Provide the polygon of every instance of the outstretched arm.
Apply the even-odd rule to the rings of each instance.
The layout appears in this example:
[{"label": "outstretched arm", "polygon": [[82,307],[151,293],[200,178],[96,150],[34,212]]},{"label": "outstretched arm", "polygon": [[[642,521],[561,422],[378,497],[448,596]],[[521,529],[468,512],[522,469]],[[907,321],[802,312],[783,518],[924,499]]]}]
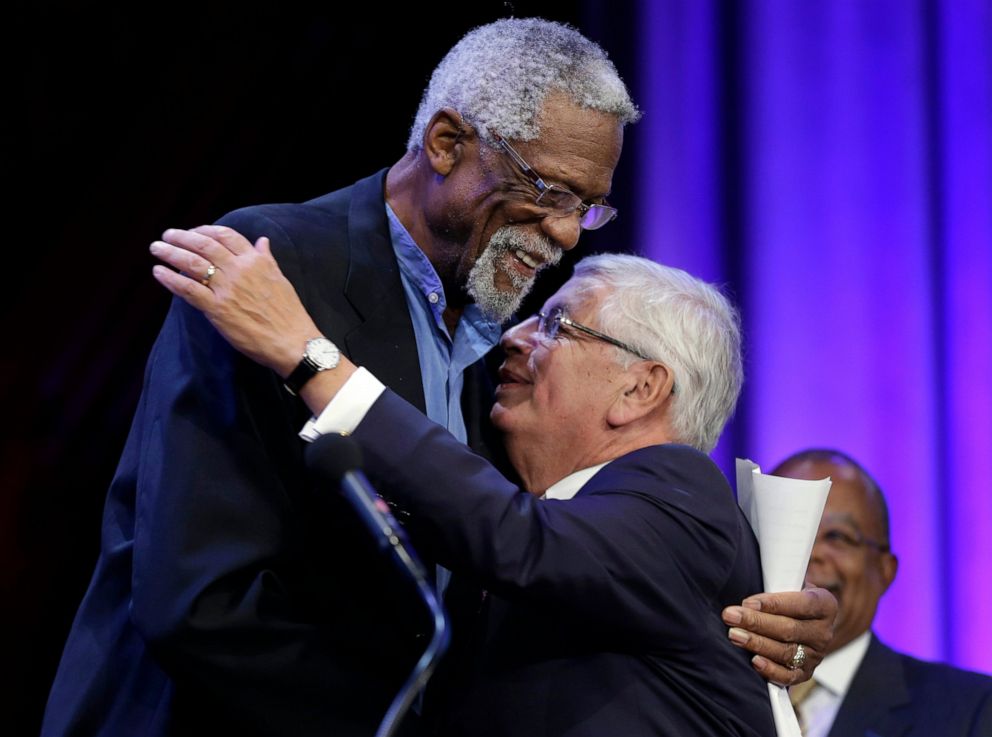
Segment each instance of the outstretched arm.
[{"label": "outstretched arm", "polygon": [[[186,274],[156,265],[153,276],[176,296],[200,310],[236,349],[285,377],[297,365],[305,341],[320,334],[288,281],[282,275],[263,237],[255,247],[232,229],[208,225],[191,231],[167,230],[162,240],[151,245],[152,254]],[[724,611],[724,621],[731,626],[730,637],[738,645],[754,653],[754,667],[767,679],[785,685],[807,680],[823,656],[832,634],[837,605],[828,591],[814,588],[801,592],[756,595]],[[304,386],[301,396],[314,414],[319,414],[356,369],[354,365],[344,358],[336,370],[322,372]],[[794,667],[798,644],[802,644],[807,659],[800,667]],[[206,286],[200,282],[212,263],[216,267]]]}]

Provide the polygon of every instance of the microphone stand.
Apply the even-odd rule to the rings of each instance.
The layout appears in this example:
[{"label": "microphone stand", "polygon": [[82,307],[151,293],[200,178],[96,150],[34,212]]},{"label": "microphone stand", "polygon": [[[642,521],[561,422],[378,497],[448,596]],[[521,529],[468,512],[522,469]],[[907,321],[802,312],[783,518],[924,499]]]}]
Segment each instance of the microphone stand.
[{"label": "microphone stand", "polygon": [[450,642],[450,620],[426,574],[425,569],[409,542],[405,533],[361,471],[361,450],[352,438],[338,435],[326,435],[320,437],[306,449],[307,465],[320,476],[330,478],[339,483],[344,494],[377,541],[381,551],[389,553],[399,569],[416,587],[421,599],[432,615],[434,630],[427,647],[408,678],[393,700],[375,733],[375,737],[393,737],[414,700],[427,684]]}]

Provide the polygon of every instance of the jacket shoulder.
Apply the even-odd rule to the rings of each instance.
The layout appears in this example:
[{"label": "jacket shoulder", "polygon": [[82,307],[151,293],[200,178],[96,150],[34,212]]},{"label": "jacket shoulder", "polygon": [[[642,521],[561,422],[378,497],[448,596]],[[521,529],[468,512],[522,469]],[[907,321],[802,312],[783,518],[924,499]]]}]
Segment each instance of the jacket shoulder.
[{"label": "jacket shoulder", "polygon": [[910,689],[938,689],[942,692],[954,695],[954,699],[960,702],[969,701],[978,701],[992,696],[992,676],[966,670],[946,664],[921,660],[905,654],[899,653]]},{"label": "jacket shoulder", "polygon": [[315,238],[326,245],[328,238],[337,235],[345,239],[349,230],[349,220],[356,214],[384,220],[382,209],[385,169],[373,175],[348,186],[302,203],[263,204],[241,208],[224,215],[217,224],[233,228],[252,241],[265,234],[272,240],[282,239],[291,240],[299,245]]},{"label": "jacket shoulder", "polygon": [[[733,510],[736,506],[728,481],[720,470],[707,455],[690,446],[675,444],[665,444],[643,448],[624,455],[610,463],[605,469],[611,485],[617,488],[625,488],[632,491],[642,491],[652,495],[661,494],[680,507],[696,508],[705,512],[709,505],[716,504],[725,510]],[[595,488],[595,479],[590,484],[590,489]]]}]

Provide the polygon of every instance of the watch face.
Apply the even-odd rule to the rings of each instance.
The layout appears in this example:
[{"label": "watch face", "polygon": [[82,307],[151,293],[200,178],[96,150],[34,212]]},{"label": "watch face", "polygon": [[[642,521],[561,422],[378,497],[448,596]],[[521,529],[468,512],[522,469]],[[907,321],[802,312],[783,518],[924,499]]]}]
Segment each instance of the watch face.
[{"label": "watch face", "polygon": [[339,349],[330,341],[324,338],[319,338],[308,341],[306,351],[307,357],[317,365],[321,369],[328,369],[335,368],[339,362],[340,354]]}]

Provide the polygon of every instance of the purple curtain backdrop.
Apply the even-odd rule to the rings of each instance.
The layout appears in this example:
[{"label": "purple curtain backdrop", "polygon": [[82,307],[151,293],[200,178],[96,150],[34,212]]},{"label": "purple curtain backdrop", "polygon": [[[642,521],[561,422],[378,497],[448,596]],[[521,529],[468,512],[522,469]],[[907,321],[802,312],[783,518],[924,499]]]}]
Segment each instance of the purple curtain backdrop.
[{"label": "purple curtain backdrop", "polygon": [[727,471],[733,455],[745,455],[769,469],[788,454],[810,446],[838,447],[860,459],[877,477],[889,501],[900,575],[882,603],[875,629],[893,646],[921,657],[992,673],[992,393],[992,3],[984,0],[950,2],[751,0],[725,4],[714,0],[641,0],[639,100],[646,115],[636,131],[638,243],[653,258],[727,284],[742,306],[747,344],[747,380],[739,414],[715,455]]}]

